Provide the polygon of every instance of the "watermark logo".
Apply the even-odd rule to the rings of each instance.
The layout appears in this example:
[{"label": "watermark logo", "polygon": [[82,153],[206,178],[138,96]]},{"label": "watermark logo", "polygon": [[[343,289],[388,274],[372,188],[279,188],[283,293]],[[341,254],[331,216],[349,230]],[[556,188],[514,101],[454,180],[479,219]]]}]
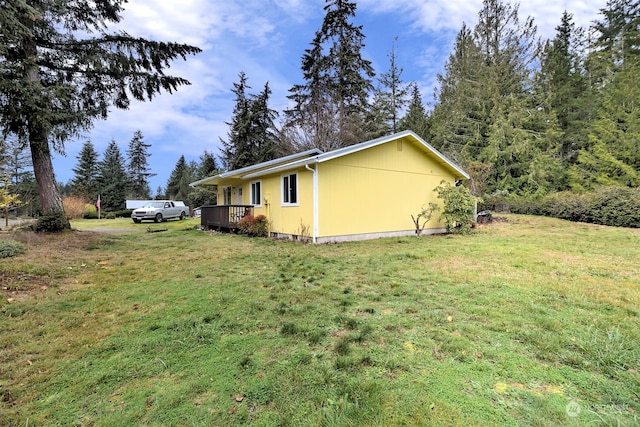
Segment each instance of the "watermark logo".
[{"label": "watermark logo", "polygon": [[566,405],[565,409],[568,416],[573,418],[578,417],[581,412],[581,407],[579,403],[574,400],[572,400]]}]

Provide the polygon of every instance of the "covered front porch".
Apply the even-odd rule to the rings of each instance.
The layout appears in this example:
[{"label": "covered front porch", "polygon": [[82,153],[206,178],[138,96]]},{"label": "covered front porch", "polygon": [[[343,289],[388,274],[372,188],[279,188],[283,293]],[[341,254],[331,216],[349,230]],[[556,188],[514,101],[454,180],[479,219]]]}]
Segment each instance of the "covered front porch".
[{"label": "covered front porch", "polygon": [[237,229],[237,224],[244,216],[253,215],[253,205],[212,205],[210,206],[203,206],[201,209],[201,226],[206,229],[224,230],[229,231]]}]

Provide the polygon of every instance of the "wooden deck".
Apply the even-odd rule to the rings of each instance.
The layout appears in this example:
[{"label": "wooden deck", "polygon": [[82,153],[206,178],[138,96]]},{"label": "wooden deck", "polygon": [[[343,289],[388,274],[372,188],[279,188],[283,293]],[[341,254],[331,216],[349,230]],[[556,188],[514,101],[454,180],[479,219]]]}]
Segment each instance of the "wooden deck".
[{"label": "wooden deck", "polygon": [[244,216],[253,215],[253,205],[213,205],[211,206],[205,206],[201,207],[201,226],[206,229],[211,229],[231,231],[237,228],[237,224]]}]

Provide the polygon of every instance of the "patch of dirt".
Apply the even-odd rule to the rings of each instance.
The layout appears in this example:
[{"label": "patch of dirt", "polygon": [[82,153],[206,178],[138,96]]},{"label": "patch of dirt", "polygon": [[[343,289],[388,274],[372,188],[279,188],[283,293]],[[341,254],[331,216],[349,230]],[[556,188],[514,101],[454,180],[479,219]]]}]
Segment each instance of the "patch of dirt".
[{"label": "patch of dirt", "polygon": [[0,237],[18,241],[26,245],[28,249],[27,257],[30,254],[38,256],[53,257],[63,256],[65,259],[70,251],[81,250],[101,239],[103,237],[98,233],[89,232],[83,231],[72,230],[59,233],[38,233],[30,231],[20,231],[4,234]]},{"label": "patch of dirt", "polygon": [[17,292],[25,292],[37,290],[46,290],[50,285],[50,279],[47,277],[34,275],[22,272],[10,272],[0,271],[0,289],[5,292],[13,294]]},{"label": "patch of dirt", "polygon": [[507,223],[509,222],[508,217],[493,215],[491,221],[485,222],[477,222],[475,226],[478,227],[483,227],[500,224]]},{"label": "patch of dirt", "polygon": [[26,252],[17,256],[0,260],[0,294],[12,297],[31,293],[44,291],[64,279],[67,273],[63,266],[68,265],[70,261],[87,254],[88,248],[95,247],[105,236],[99,233],[83,232],[73,230],[60,233],[37,233],[30,231],[18,231],[0,234],[0,239],[9,239],[23,243],[27,248]]}]

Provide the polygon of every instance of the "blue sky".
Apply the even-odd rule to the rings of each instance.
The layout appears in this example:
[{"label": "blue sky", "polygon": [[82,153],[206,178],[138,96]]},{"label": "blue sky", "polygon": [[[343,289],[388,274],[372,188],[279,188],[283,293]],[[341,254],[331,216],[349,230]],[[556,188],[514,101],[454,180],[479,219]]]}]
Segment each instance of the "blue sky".
[{"label": "blue sky", "polygon": [[[220,138],[226,139],[234,103],[231,90],[241,71],[246,72],[251,93],[258,93],[268,81],[272,91],[270,107],[280,112],[289,105],[286,95],[293,84],[302,83],[300,67],[302,56],[323,20],[325,0],[129,0],[120,27],[132,35],[158,40],[193,44],[204,50],[201,54],[175,62],[169,72],[189,79],[193,85],[180,88],[177,93],[158,96],[151,102],[133,104],[129,110],[113,110],[106,121],[97,122],[92,130],[81,137],[66,143],[66,156],[55,155],[53,160],[57,181],[65,183],[73,177],[72,168],[76,166],[78,154],[85,140],[91,140],[101,157],[111,139],[116,140],[124,156],[134,132],[140,129],[146,143],[151,144],[149,162],[151,171],[157,175],[150,180],[153,194],[158,186],[164,187],[180,155],[184,155],[187,161],[196,160],[205,149],[219,155]],[[437,73],[441,73],[456,35],[463,23],[474,27],[483,0],[359,0],[354,23],[363,26],[366,46],[362,54],[372,62],[378,76],[387,71],[389,66],[388,55],[397,36],[396,51],[398,64],[403,70],[402,78],[405,82],[416,81],[419,85],[425,104],[432,103]],[[574,1],[528,0],[520,3],[519,16],[522,21],[528,16],[534,17],[540,38],[552,38],[564,10],[572,12],[576,24],[587,28],[606,4],[605,0]]]}]

